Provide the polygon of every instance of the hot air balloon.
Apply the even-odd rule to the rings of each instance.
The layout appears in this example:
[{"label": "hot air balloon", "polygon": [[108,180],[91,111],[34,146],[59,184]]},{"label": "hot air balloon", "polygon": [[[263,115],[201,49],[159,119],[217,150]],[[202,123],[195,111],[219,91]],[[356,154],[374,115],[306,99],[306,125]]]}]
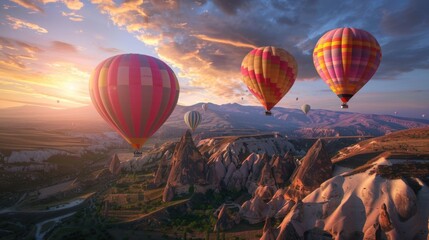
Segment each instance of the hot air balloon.
[{"label": "hot air balloon", "polygon": [[207,111],[208,107],[208,104],[207,103],[203,103],[202,105],[202,109],[205,111],[203,112]]},{"label": "hot air balloon", "polygon": [[58,103],[60,103],[60,100],[55,101]]},{"label": "hot air balloon", "polygon": [[425,118],[425,114],[422,114],[422,118]]},{"label": "hot air balloon", "polygon": [[307,115],[307,114],[310,110],[311,109],[310,105],[306,104],[305,104],[301,106],[301,110]]},{"label": "hot air balloon", "polygon": [[363,30],[354,28],[337,28],[325,33],[319,40],[314,48],[313,57],[314,65],[319,75],[336,95],[340,98],[343,103],[340,108],[348,108],[348,102],[371,78],[375,73],[380,63],[382,55],[380,46],[376,39],[369,33]]},{"label": "hot air balloon", "polygon": [[300,98],[296,97],[296,101],[298,101],[298,99]]},{"label": "hot air balloon", "polygon": [[201,114],[197,111],[187,111],[184,116],[184,120],[187,126],[188,126],[193,132],[196,128],[200,123],[202,119]]},{"label": "hot air balloon", "polygon": [[174,73],[170,67],[162,61],[156,58],[150,56],[138,54],[124,54],[111,57],[103,61],[96,67],[91,76],[89,83],[89,90],[92,102],[99,113],[109,125],[119,133],[132,147],[136,149],[135,155],[141,155],[140,149],[148,139],[154,134],[170,115],[174,109],[177,103],[179,95],[179,83]]},{"label": "hot air balloon", "polygon": [[241,65],[242,80],[247,86],[250,92],[259,100],[266,110],[266,115],[271,115],[270,111],[283,97],[290,89],[294,83],[297,75],[297,64],[294,58],[290,53],[283,49],[270,46],[253,49],[244,58]]}]

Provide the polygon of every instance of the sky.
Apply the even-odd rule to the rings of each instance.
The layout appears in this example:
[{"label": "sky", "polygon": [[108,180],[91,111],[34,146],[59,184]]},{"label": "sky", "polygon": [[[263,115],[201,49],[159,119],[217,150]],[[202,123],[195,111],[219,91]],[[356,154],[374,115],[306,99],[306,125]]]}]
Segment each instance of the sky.
[{"label": "sky", "polygon": [[337,27],[352,27],[364,29],[372,34],[380,43],[382,51],[382,61],[376,74],[349,102],[349,112],[388,114],[416,118],[429,117],[429,13],[429,0],[386,0],[382,1],[314,0],[293,1],[229,0],[133,0],[123,1],[101,0],[82,1],[78,0],[12,0],[0,2],[0,108],[28,105],[61,108],[81,107],[91,104],[88,89],[88,83],[92,70],[103,60],[114,55],[126,53],[137,53],[149,55],[159,58],[171,66],[178,77],[181,89],[179,100],[180,105],[192,105],[199,102],[210,102],[218,104],[235,103],[260,106],[241,80],[240,65],[245,55],[255,47],[271,45],[285,49],[295,56],[298,64],[298,75],[295,84],[277,106],[292,108],[298,108],[305,103],[310,104],[313,109],[326,109],[339,111],[340,101],[320,78],[313,65],[312,54],[316,42],[326,32]]}]

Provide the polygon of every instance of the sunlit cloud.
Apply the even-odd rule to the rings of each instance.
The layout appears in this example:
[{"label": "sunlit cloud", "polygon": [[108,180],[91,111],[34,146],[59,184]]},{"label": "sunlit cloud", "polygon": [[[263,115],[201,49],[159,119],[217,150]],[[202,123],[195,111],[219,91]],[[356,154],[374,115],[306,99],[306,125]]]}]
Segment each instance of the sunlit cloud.
[{"label": "sunlit cloud", "polygon": [[84,17],[81,15],[79,15],[73,12],[65,13],[67,12],[61,12],[62,16],[68,17],[70,21],[80,22],[84,20]]},{"label": "sunlit cloud", "polygon": [[237,47],[250,48],[250,49],[257,48],[257,46],[251,44],[234,41],[226,39],[222,39],[210,37],[202,34],[197,34],[199,35],[193,35],[196,37],[202,40],[203,40],[211,42],[225,44]]},{"label": "sunlit cloud", "polygon": [[73,10],[80,10],[84,5],[82,1],[78,0],[39,0],[45,4],[52,3],[61,2],[65,4],[68,9]]},{"label": "sunlit cloud", "polygon": [[0,68],[13,69],[22,69],[26,68],[26,60],[36,60],[36,53],[43,51],[36,46],[17,40],[9,38],[4,37],[0,37],[0,49],[2,50],[0,54]]},{"label": "sunlit cloud", "polygon": [[40,12],[44,12],[44,10],[33,1],[29,0],[10,0],[10,1],[15,3],[25,8],[35,11]]},{"label": "sunlit cloud", "polygon": [[163,39],[163,38],[162,34],[156,35],[144,34],[140,34],[142,35],[137,36],[137,40],[138,39],[144,43],[150,46],[158,46]]},{"label": "sunlit cloud", "polygon": [[48,33],[48,30],[36,24],[25,21],[21,19],[15,18],[8,15],[6,17],[9,22],[9,23],[13,29],[18,29],[25,28],[29,29],[34,30],[39,33]]},{"label": "sunlit cloud", "polygon": [[63,0],[64,3],[69,9],[74,10],[79,10],[85,5],[79,0]]}]

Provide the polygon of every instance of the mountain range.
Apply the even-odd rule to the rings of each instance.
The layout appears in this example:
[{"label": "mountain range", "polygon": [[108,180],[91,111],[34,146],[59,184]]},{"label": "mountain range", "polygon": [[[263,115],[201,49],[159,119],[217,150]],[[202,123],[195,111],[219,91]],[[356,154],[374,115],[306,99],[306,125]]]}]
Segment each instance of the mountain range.
[{"label": "mountain range", "polygon": [[[203,120],[194,133],[202,138],[223,135],[238,135],[279,132],[290,137],[316,137],[339,136],[380,136],[392,132],[405,129],[423,127],[429,125],[429,119],[419,119],[407,118],[390,115],[364,114],[347,111],[334,111],[319,109],[312,109],[306,116],[301,110],[277,107],[272,110],[273,116],[265,116],[262,108],[257,106],[246,106],[234,103],[219,105],[208,103],[208,111],[203,111],[202,106],[203,102],[190,106],[177,105],[170,117],[154,136],[156,138],[179,138],[187,128],[183,120],[183,116],[188,110],[200,111]],[[80,108],[70,109],[54,109],[28,106],[4,109],[0,109],[0,123],[7,123],[33,125],[49,125],[53,128],[62,128],[72,125],[76,132],[80,130],[97,129],[104,131],[111,131],[108,126],[91,105]]]}]

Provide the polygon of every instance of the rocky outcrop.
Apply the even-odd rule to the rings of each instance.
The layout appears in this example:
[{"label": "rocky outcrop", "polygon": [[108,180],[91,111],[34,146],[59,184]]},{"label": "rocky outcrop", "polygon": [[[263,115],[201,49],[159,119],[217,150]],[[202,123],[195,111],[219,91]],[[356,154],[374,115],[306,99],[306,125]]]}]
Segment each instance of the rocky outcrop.
[{"label": "rocky outcrop", "polygon": [[302,239],[298,234],[294,226],[291,222],[289,222],[283,227],[282,225],[282,227],[279,234],[277,238],[277,240],[302,240]]},{"label": "rocky outcrop", "polygon": [[267,217],[265,221],[265,223],[263,229],[263,234],[260,240],[275,240],[278,234],[278,230],[273,227],[273,219],[269,217]]},{"label": "rocky outcrop", "polygon": [[[329,179],[308,195],[304,199],[289,210],[280,226],[280,232],[277,239],[282,239],[288,226],[289,230],[293,226],[296,234],[303,239],[384,239],[426,239],[428,235],[427,222],[429,210],[427,203],[429,199],[429,188],[421,181],[412,184],[408,181],[403,179],[387,179],[375,174],[375,170],[382,165],[390,166],[392,162],[398,162],[398,159],[388,159],[381,157],[373,160],[370,166],[356,170],[354,169]],[[290,201],[286,199],[284,206],[290,205]]]},{"label": "rocky outcrop", "polygon": [[309,150],[305,156],[301,161],[301,164],[292,178],[292,182],[287,191],[288,198],[297,200],[302,199],[307,195],[320,186],[321,183],[332,177],[332,164],[330,159],[325,149],[323,141],[320,138]]},{"label": "rocky outcrop", "polygon": [[164,189],[163,191],[162,200],[164,202],[168,202],[172,200],[173,200],[173,199],[175,195],[174,189],[168,184],[167,184]]},{"label": "rocky outcrop", "polygon": [[290,178],[297,167],[297,164],[292,155],[289,151],[284,157],[283,157],[279,155],[273,157],[272,164],[271,169],[272,167],[273,177],[274,177],[277,188],[280,188],[285,187]]},{"label": "rocky outcrop", "polygon": [[[285,192],[280,186],[284,186],[289,180],[289,179],[296,167],[295,161],[291,155],[287,154],[283,157],[275,154],[270,161],[267,155],[262,156],[258,165],[254,164],[253,166],[263,166],[262,170],[257,170],[249,176],[249,188],[248,186],[249,193],[253,188],[253,198],[242,205],[243,213],[242,218],[254,223],[263,221],[268,217],[284,217],[293,205],[294,201],[288,201],[284,198]],[[256,213],[251,213],[251,211],[259,211],[263,205],[267,208],[263,210],[264,214]],[[261,204],[260,200],[267,204]],[[257,183],[254,179],[258,179]]]},{"label": "rocky outcrop", "polygon": [[385,178],[392,179],[396,179],[406,177],[425,177],[429,175],[429,163],[396,163],[398,164],[386,165],[381,165],[377,167],[376,173],[381,176]]},{"label": "rocky outcrop", "polygon": [[[172,157],[171,168],[168,178],[166,188],[171,188],[175,195],[180,195],[189,193],[193,189],[206,189],[202,187],[199,188],[195,185],[207,185],[206,176],[207,169],[206,164],[206,160],[201,154],[195,145],[192,139],[192,135],[188,129],[185,134],[180,141],[176,146]],[[164,195],[162,199],[166,200],[171,198]]]},{"label": "rocky outcrop", "polygon": [[276,186],[276,182],[274,178],[272,166],[268,160],[268,159],[265,154],[264,157],[264,165],[260,173],[260,175],[258,183],[259,186]]},{"label": "rocky outcrop", "polygon": [[155,187],[158,187],[167,182],[168,177],[170,169],[167,160],[166,156],[164,155],[161,159],[159,163],[158,168],[155,174],[154,178],[154,182]]},{"label": "rocky outcrop", "polygon": [[388,232],[392,230],[393,228],[392,222],[388,211],[385,203],[383,203],[380,209],[380,214],[378,220],[380,224],[381,229],[385,232]]},{"label": "rocky outcrop", "polygon": [[299,202],[295,204],[279,226],[279,233],[277,239],[302,239],[302,235],[296,231],[296,227],[295,229],[294,223],[299,224],[303,222],[304,218],[304,209],[303,204],[300,200]]},{"label": "rocky outcrop", "polygon": [[116,153],[115,153],[110,162],[109,166],[109,170],[112,174],[116,175],[120,173],[121,169],[120,161]]},{"label": "rocky outcrop", "polygon": [[218,215],[216,225],[215,223],[214,232],[222,231],[220,232],[231,229],[234,226],[240,222],[240,220],[239,209],[234,207],[233,208],[229,208],[227,204],[223,204]]},{"label": "rocky outcrop", "polygon": [[250,200],[245,202],[241,207],[240,212],[240,216],[247,221],[252,224],[258,223],[263,221],[268,217],[270,212],[269,205],[262,200],[259,196],[255,196]]}]

